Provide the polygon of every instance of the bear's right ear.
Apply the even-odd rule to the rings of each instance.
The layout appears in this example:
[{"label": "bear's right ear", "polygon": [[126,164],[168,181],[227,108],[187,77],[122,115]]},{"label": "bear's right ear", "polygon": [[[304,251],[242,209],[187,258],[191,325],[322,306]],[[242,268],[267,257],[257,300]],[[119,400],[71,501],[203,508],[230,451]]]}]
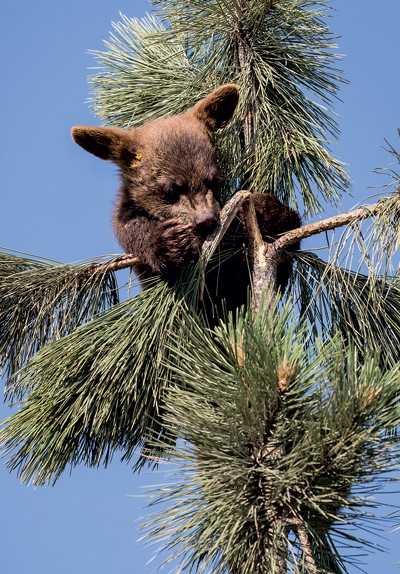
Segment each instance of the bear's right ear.
[{"label": "bear's right ear", "polygon": [[237,86],[233,84],[226,84],[216,89],[204,99],[199,102],[192,110],[195,116],[206,125],[206,128],[211,132],[218,129],[224,124],[228,122],[232,117],[238,102],[239,94]]},{"label": "bear's right ear", "polygon": [[127,131],[122,129],[106,127],[76,126],[71,129],[71,135],[75,142],[87,151],[104,160],[110,160],[119,163],[123,157],[127,149],[132,147],[132,137],[128,135]]}]

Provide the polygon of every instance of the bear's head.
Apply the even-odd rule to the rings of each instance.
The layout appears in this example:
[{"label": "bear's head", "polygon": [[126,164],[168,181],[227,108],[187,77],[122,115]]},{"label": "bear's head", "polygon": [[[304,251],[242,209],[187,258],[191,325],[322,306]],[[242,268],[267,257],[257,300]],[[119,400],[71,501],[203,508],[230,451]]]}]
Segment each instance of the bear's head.
[{"label": "bear's head", "polygon": [[140,212],[158,221],[177,219],[183,224],[194,226],[199,236],[206,235],[217,223],[220,207],[218,201],[220,174],[212,141],[212,133],[230,120],[238,103],[238,88],[234,85],[228,84],[218,88],[184,114],[166,117],[151,121],[138,128],[132,127],[126,130],[110,127],[99,127],[77,126],[72,129],[72,138],[84,149],[102,159],[112,161],[120,168],[122,183],[117,204],[115,219],[134,217]]}]

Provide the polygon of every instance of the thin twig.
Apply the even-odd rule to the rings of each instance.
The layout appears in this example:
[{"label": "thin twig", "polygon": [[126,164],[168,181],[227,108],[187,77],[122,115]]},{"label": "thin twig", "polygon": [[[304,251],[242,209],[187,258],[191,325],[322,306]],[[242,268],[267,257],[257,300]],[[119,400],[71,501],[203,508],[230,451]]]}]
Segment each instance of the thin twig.
[{"label": "thin twig", "polygon": [[213,233],[208,236],[204,242],[202,247],[201,256],[203,264],[206,265],[211,258],[237,213],[247,199],[252,196],[250,191],[240,190],[226,203],[221,211],[219,222]]},{"label": "thin twig", "polygon": [[95,274],[101,274],[118,271],[124,269],[141,264],[141,260],[137,257],[131,254],[123,254],[125,255],[120,255],[112,259],[102,262],[92,264],[81,272],[78,274],[82,278],[89,277]]}]

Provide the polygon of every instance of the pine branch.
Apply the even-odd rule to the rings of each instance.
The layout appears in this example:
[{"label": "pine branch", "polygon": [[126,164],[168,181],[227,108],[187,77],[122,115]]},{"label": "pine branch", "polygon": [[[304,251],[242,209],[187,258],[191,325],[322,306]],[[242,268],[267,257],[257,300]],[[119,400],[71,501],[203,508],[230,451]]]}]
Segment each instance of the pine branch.
[{"label": "pine branch", "polygon": [[125,254],[112,259],[105,262],[97,263],[92,264],[84,270],[79,273],[79,277],[84,278],[89,277],[93,275],[100,274],[109,273],[128,268],[142,264],[139,258],[133,255],[129,254]]},{"label": "pine branch", "polygon": [[[364,219],[378,215],[385,205],[385,201],[380,201],[370,206],[362,206],[352,211],[312,223],[290,231],[284,234],[272,243],[265,245],[265,253],[261,253],[260,237],[255,230],[254,223],[250,223],[254,216],[246,216],[248,237],[251,243],[256,242],[258,254],[255,258],[259,265],[264,266],[263,259],[270,259],[278,264],[280,259],[276,257],[277,253],[282,252],[295,243],[309,237],[331,230],[345,226]],[[202,259],[205,264],[209,261],[239,210],[243,206],[247,213],[250,208],[246,205],[251,199],[251,192],[240,190],[225,205],[221,211],[220,222],[214,231],[204,241],[202,249]],[[134,254],[126,254],[105,262],[92,264],[81,273],[82,277],[121,270],[142,263]],[[268,283],[273,284],[271,279]],[[274,277],[273,271],[271,277]]]},{"label": "pine branch", "polygon": [[7,376],[11,377],[32,357],[49,342],[67,335],[102,311],[116,304],[118,300],[118,290],[111,262],[93,265],[99,269],[97,273],[88,273],[88,263],[65,265],[49,260],[0,252],[0,372],[5,366]]},{"label": "pine branch", "polygon": [[[233,23],[234,34],[233,35],[233,43],[235,47],[237,63],[238,67],[243,75],[246,74],[246,70],[249,66],[249,42],[252,30],[246,30],[244,10],[244,1],[238,1],[235,10],[236,22]],[[244,144],[244,152],[247,157],[247,167],[250,167],[254,161],[254,155],[252,155],[252,149],[254,146],[254,112],[253,107],[251,104],[245,113],[245,115],[242,119],[242,125]],[[248,86],[248,92],[255,91],[254,86]],[[255,81],[254,74],[248,82]]]},{"label": "pine branch", "polygon": [[[186,391],[172,387],[168,402],[166,423],[185,439],[171,457],[178,466],[177,482],[165,486],[154,498],[166,505],[147,525],[150,537],[180,558],[182,570],[194,567],[222,574],[227,571],[237,574],[281,572],[284,559],[288,570],[310,574],[346,571],[328,535],[329,530],[346,546],[365,545],[347,531],[357,520],[372,520],[375,503],[370,497],[380,486],[371,482],[377,475],[384,483],[386,474],[400,459],[399,442],[388,431],[398,424],[397,396],[399,369],[381,372],[376,359],[365,355],[360,367],[356,351],[336,337],[325,343],[307,345],[308,334],[285,306],[278,314],[275,308],[266,308],[257,315],[240,313],[210,334],[197,321],[187,346],[183,347],[178,339],[172,340],[172,350],[179,358],[179,367],[172,370],[188,384]],[[285,366],[285,356],[295,363],[289,371]],[[291,529],[298,540],[293,544],[289,536]],[[282,385],[285,391],[284,400],[279,400]]]},{"label": "pine branch", "polygon": [[318,569],[313,555],[309,538],[304,524],[301,520],[297,519],[288,519],[286,524],[290,524],[295,530],[298,538],[300,542],[308,574],[318,574]]},{"label": "pine branch", "polygon": [[330,333],[337,328],[341,333],[345,341],[351,338],[361,354],[378,349],[381,363],[392,367],[399,361],[400,337],[400,281],[398,277],[388,277],[352,271],[342,268],[336,262],[325,262],[313,253],[302,252],[297,255],[296,279],[298,283],[296,290],[299,294],[299,314],[307,321],[310,337],[317,338],[323,332]]},{"label": "pine branch", "polygon": [[[107,465],[115,452],[122,451],[124,460],[129,461],[146,442],[147,433],[167,434],[162,420],[166,390],[171,381],[171,371],[164,365],[170,354],[167,341],[174,332],[184,347],[186,338],[190,336],[190,329],[185,321],[186,305],[184,294],[171,289],[165,282],[158,281],[150,288],[101,314],[67,336],[47,344],[25,365],[13,387],[14,396],[21,399],[19,410],[6,420],[0,434],[0,444],[4,453],[12,455],[8,463],[9,468],[18,471],[22,481],[43,484],[56,481],[67,465],[87,464],[91,466]],[[162,453],[158,451],[150,453],[153,461]],[[140,459],[136,462],[139,467],[145,463]]]},{"label": "pine branch", "polygon": [[378,215],[383,209],[385,201],[379,201],[371,206],[362,206],[352,211],[341,214],[322,220],[306,225],[300,228],[289,231],[276,240],[273,244],[275,250],[282,251],[286,249],[297,242],[312,236],[331,230],[355,223],[355,222]]}]

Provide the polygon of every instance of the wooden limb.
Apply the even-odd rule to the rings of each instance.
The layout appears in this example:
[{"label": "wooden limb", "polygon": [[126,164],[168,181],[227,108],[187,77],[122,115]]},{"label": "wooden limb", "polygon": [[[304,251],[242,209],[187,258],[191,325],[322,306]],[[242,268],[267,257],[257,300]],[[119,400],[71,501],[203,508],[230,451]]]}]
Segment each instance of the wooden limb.
[{"label": "wooden limb", "polygon": [[204,242],[202,247],[201,256],[203,264],[206,265],[214,253],[237,213],[247,199],[251,196],[251,192],[242,190],[236,193],[225,205],[221,211],[219,222],[213,233],[208,236]]},{"label": "wooden limb", "polygon": [[362,206],[352,211],[337,215],[330,218],[306,225],[300,228],[294,229],[286,233],[273,242],[277,250],[284,250],[295,243],[301,240],[320,233],[342,227],[364,219],[378,215],[382,210],[385,202],[381,201],[369,206]]},{"label": "wooden limb", "polygon": [[382,210],[384,202],[378,202],[370,206],[362,206],[355,210],[329,218],[289,231],[271,243],[264,243],[261,236],[257,222],[254,206],[251,199],[243,205],[246,228],[249,240],[249,253],[252,266],[252,306],[254,313],[258,312],[263,291],[268,299],[268,304],[272,303],[276,297],[277,291],[277,268],[282,259],[283,252],[292,245],[308,237],[343,226],[377,215]]},{"label": "wooden limb", "polygon": [[288,526],[295,531],[301,546],[307,571],[310,574],[318,574],[318,569],[314,557],[312,553],[310,541],[304,524],[300,519],[288,519],[287,522]]},{"label": "wooden limb", "polygon": [[112,259],[108,260],[104,262],[94,263],[82,271],[79,275],[82,279],[89,277],[96,274],[104,274],[109,272],[113,272],[131,267],[135,265],[139,265],[141,262],[139,258],[134,256],[135,255],[127,254],[125,255],[120,255]]},{"label": "wooden limb", "polygon": [[[247,199],[251,196],[251,192],[242,190],[236,193],[226,204],[221,211],[219,222],[213,233],[208,236],[204,242],[202,247],[201,256],[204,265],[206,265],[212,256],[240,208]],[[113,272],[131,267],[142,263],[140,259],[132,254],[125,254],[106,261],[92,264],[85,269],[79,272],[79,276],[83,279],[91,276],[95,274],[101,274]]]},{"label": "wooden limb", "polygon": [[220,214],[220,220],[215,230],[206,239],[203,244],[201,253],[202,271],[202,277],[199,295],[200,302],[203,300],[205,282],[205,269],[208,262],[214,253],[237,213],[244,203],[251,196],[251,192],[242,190],[236,193],[224,206]]},{"label": "wooden limb", "polygon": [[283,250],[278,251],[273,244],[264,243],[258,224],[256,213],[253,201],[250,196],[248,201],[243,205],[243,209],[245,218],[245,225],[249,241],[249,256],[251,264],[252,274],[252,309],[257,315],[260,305],[263,292],[266,292],[270,304],[275,300],[277,293],[277,268],[281,258],[281,254]]}]

